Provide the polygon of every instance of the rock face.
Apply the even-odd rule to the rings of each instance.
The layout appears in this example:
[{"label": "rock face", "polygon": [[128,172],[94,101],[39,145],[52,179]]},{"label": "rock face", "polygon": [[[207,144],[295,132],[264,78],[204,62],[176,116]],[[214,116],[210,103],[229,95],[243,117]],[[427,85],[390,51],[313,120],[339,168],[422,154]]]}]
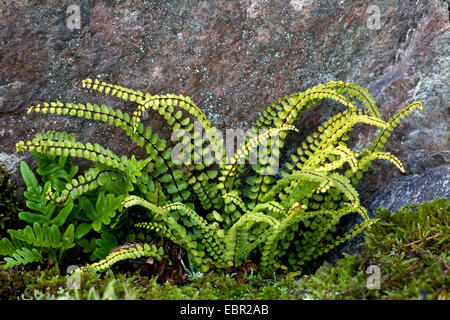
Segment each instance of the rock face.
[{"label": "rock face", "polygon": [[[0,4],[0,163],[16,171],[16,183],[22,183],[17,171],[19,160],[31,161],[30,155],[15,154],[15,141],[31,139],[40,130],[62,130],[77,133],[81,141],[97,142],[121,155],[141,152],[128,142],[128,138],[109,126],[80,119],[34,115],[26,116],[26,109],[31,105],[44,101],[87,102],[103,103],[129,111],[133,106],[119,102],[113,98],[87,92],[80,88],[81,79],[90,77],[153,93],[179,93],[190,96],[218,128],[249,128],[266,106],[287,94],[304,90],[320,82],[339,80],[353,82],[365,87],[373,94],[385,119],[416,99],[422,101],[425,110],[413,114],[396,129],[384,149],[397,155],[405,165],[408,174],[403,175],[387,162],[377,161],[367,173],[359,188],[365,203],[390,204],[397,189],[418,187],[417,181],[436,183],[441,180],[449,181],[448,163],[449,137],[448,133],[450,86],[450,39],[448,3],[441,0],[381,0],[371,7],[367,1],[291,0],[277,1],[266,0],[210,1],[183,0],[169,1],[78,1],[80,14],[80,28],[68,29],[74,26],[73,11],[67,9],[74,1],[56,1],[16,0]],[[337,110],[338,106],[327,102],[308,112],[298,126],[307,134]],[[415,198],[402,194],[394,206],[448,194],[448,185],[447,192],[430,187],[428,196]],[[365,131],[359,131],[354,137],[356,146],[367,146],[372,136]],[[144,122],[166,133],[165,125],[154,116]],[[292,138],[289,145],[292,149],[299,142]]]},{"label": "rock face", "polygon": [[392,180],[389,185],[379,190],[374,194],[371,202],[368,206],[369,210],[373,212],[380,206],[385,207],[391,211],[397,211],[402,206],[407,203],[418,203],[427,202],[439,197],[445,197],[450,199],[450,165],[445,165],[430,169],[421,174],[415,174],[402,178],[397,178]]}]

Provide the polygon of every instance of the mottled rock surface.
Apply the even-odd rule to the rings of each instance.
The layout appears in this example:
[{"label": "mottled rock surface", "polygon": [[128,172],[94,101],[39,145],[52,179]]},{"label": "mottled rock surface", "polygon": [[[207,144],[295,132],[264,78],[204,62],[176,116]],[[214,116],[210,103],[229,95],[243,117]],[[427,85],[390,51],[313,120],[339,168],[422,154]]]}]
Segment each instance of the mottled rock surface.
[{"label": "mottled rock surface", "polygon": [[[31,161],[30,155],[15,154],[15,141],[29,139],[40,130],[64,130],[77,133],[82,141],[97,142],[121,155],[142,152],[129,143],[127,137],[108,125],[67,117],[26,116],[26,107],[44,101],[53,100],[103,103],[130,111],[134,105],[80,89],[81,79],[91,77],[154,93],[173,92],[191,96],[218,128],[249,128],[266,106],[287,94],[304,90],[320,82],[339,80],[353,82],[365,87],[374,95],[386,119],[414,100],[421,100],[425,110],[413,114],[398,127],[385,149],[397,155],[406,166],[407,174],[403,175],[387,162],[377,161],[367,173],[366,178],[359,188],[364,202],[388,203],[395,193],[394,188],[408,185],[417,186],[416,179],[429,183],[433,179],[449,179],[449,170],[433,170],[448,163],[449,141],[450,57],[449,13],[446,0],[376,0],[381,15],[380,25],[374,28],[374,17],[367,1],[296,0],[182,1],[78,1],[81,13],[81,28],[72,30],[67,27],[67,8],[74,1],[55,1],[17,0],[0,2],[0,163],[17,171],[19,160]],[[341,107],[327,102],[308,112],[298,126],[305,135]],[[367,131],[359,131],[353,135],[356,147],[366,146],[371,140]],[[155,116],[144,122],[166,133],[165,123]],[[288,147],[292,151],[298,141],[293,136]],[[388,186],[392,193],[383,200],[381,195]],[[398,203],[418,200],[423,198],[403,198]],[[440,190],[429,188],[431,193]],[[21,179],[15,174],[19,185]]]},{"label": "mottled rock surface", "polygon": [[450,165],[446,165],[430,169],[421,174],[415,174],[402,178],[393,179],[388,185],[380,189],[374,194],[371,202],[368,207],[369,211],[374,212],[380,205],[392,211],[396,211],[406,203],[421,203],[430,201],[438,197],[445,197],[450,199]]}]

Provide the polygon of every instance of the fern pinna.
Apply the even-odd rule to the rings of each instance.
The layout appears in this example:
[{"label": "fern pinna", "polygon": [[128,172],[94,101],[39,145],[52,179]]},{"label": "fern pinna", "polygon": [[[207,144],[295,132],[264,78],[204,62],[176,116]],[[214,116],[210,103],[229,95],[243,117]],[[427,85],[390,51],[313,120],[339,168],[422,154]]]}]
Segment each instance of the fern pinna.
[{"label": "fern pinna", "polygon": [[[56,230],[69,224],[65,245],[58,244],[65,251],[74,243],[72,232],[75,227],[75,243],[82,245],[83,237],[88,234],[107,232],[110,238],[118,229],[120,217],[126,216],[131,206],[142,206],[148,221],[133,221],[134,227],[171,240],[183,247],[202,270],[240,265],[247,259],[258,261],[261,268],[267,271],[282,267],[294,270],[325,253],[374,223],[377,219],[370,219],[354,187],[372,162],[377,159],[387,160],[404,172],[400,159],[389,153],[381,151],[389,136],[401,119],[417,108],[422,109],[421,102],[413,102],[387,121],[383,120],[374,99],[368,91],[355,84],[337,81],[317,85],[303,92],[290,95],[267,107],[245,138],[245,144],[236,151],[233,157],[227,157],[222,136],[190,98],[176,94],[154,95],[86,78],[83,82],[83,87],[137,103],[137,110],[131,115],[104,105],[49,102],[29,108],[28,113],[54,114],[98,120],[120,128],[138,145],[145,148],[148,156],[142,160],[117,155],[98,144],[78,141],[75,135],[62,132],[42,132],[30,141],[19,141],[16,146],[18,151],[30,151],[37,157],[53,157],[54,162],[71,156],[91,160],[94,166],[78,176],[65,174],[67,183],[47,180],[43,188],[33,182],[37,200],[41,204],[37,213],[21,214],[34,224],[33,230]],[[277,167],[288,132],[296,129],[294,123],[308,109],[325,99],[331,99],[344,105],[345,109],[324,123],[300,145],[280,172]],[[12,242],[4,238],[0,244],[0,254],[8,256],[8,267],[16,264],[42,260],[39,249],[48,243],[44,238],[20,237],[16,231],[10,231]],[[100,261],[91,265],[95,270],[104,271],[115,262],[129,257],[148,256],[160,257],[163,253],[145,243],[122,248],[119,253],[104,251]],[[379,133],[368,148],[356,152],[347,147],[348,134],[358,122],[379,127]],[[170,146],[150,128],[144,126],[141,119],[146,112],[157,112],[173,130],[174,146]],[[80,215],[80,203],[95,191],[101,200],[94,218],[85,217],[82,223],[73,217]],[[339,232],[337,227],[342,217],[353,213],[362,216],[362,222],[344,233]],[[32,229],[28,227],[19,234],[31,233]],[[53,220],[63,214],[58,224]],[[106,203],[107,210],[100,209]],[[279,171],[281,178],[274,176]]]}]

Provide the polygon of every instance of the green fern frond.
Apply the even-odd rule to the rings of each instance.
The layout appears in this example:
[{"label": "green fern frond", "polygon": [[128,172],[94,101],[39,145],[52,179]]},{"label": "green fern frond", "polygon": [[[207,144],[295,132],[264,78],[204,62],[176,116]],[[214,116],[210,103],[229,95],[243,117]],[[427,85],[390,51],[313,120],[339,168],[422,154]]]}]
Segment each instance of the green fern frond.
[{"label": "green fern frond", "polygon": [[[265,223],[270,227],[266,231],[267,235],[271,233],[272,229],[280,224],[278,220],[259,212],[248,212],[238,219],[228,231],[226,235],[227,253],[227,260],[231,260],[234,261],[234,265],[240,265],[250,252],[246,246],[248,243],[249,231],[255,223]],[[252,244],[256,247],[259,243]],[[262,241],[263,239],[258,240]]]},{"label": "green fern frond", "polygon": [[309,219],[313,217],[318,215],[323,214],[323,211],[312,211],[306,212],[304,207],[298,204],[294,204],[294,206],[289,210],[289,214],[286,218],[281,221],[281,223],[274,227],[273,232],[268,236],[266,240],[262,251],[261,260],[260,264],[263,269],[268,268],[271,264],[275,263],[275,258],[278,254],[277,247],[280,240],[287,236],[288,232],[287,232],[294,224],[298,224],[303,220]]},{"label": "green fern frond", "polygon": [[75,178],[69,183],[66,186],[60,193],[56,194],[51,190],[50,185],[46,193],[46,199],[50,201],[51,203],[59,205],[63,205],[67,204],[69,200],[73,200],[77,198],[83,194],[89,191],[96,189],[101,186],[106,184],[109,181],[115,179],[114,173],[107,170],[101,170],[97,168],[90,168],[84,172],[84,174],[80,175]]},{"label": "green fern frond", "polygon": [[[74,225],[70,224],[62,235],[57,225],[50,226],[46,224],[42,225],[36,222],[32,226],[28,226],[21,230],[8,230],[11,240],[4,238],[0,240],[0,255],[5,256],[4,260],[6,261],[4,268],[10,268],[17,265],[35,262],[42,262],[42,251],[46,249],[59,249],[61,255],[65,251],[75,246],[74,239]],[[31,249],[27,247],[31,245]]]},{"label": "green fern frond", "polygon": [[185,229],[168,214],[170,211],[177,210],[181,210],[185,212],[202,234],[202,241],[206,248],[214,263],[221,266],[227,262],[223,260],[224,250],[215,229],[208,225],[206,221],[191,209],[180,203],[173,203],[163,207],[158,207],[141,198],[134,196],[128,196],[123,202],[123,206],[128,207],[138,205],[142,206],[150,210],[152,214],[161,219],[165,223],[167,228],[171,231],[176,243],[182,246],[187,250],[192,253],[197,262],[201,262],[201,254],[195,250],[196,245],[195,245],[187,234]]},{"label": "green fern frond", "polygon": [[[121,159],[110,150],[103,147],[96,143],[93,145],[89,143],[84,144],[73,139],[67,140],[58,139],[53,139],[51,134],[56,132],[49,132],[42,134],[38,134],[33,140],[24,142],[20,140],[16,145],[16,150],[22,152],[35,150],[37,152],[41,154],[46,154],[60,156],[68,156],[81,158],[89,160],[93,162],[99,162],[107,166],[121,170],[126,169]],[[63,137],[63,133],[57,133],[62,135]]]},{"label": "green fern frond", "polygon": [[122,249],[115,251],[110,252],[106,258],[95,263],[82,267],[80,271],[84,272],[88,270],[93,270],[96,272],[102,272],[107,270],[111,268],[111,266],[120,261],[130,259],[136,259],[142,257],[153,257],[157,260],[159,260],[166,255],[165,254],[161,246],[159,249],[154,245],[135,243],[134,244]]},{"label": "green fern frond", "polygon": [[303,171],[301,172],[295,172],[288,176],[278,181],[276,185],[264,196],[263,201],[265,202],[273,200],[284,188],[294,181],[310,181],[320,183],[318,190],[323,191],[327,188],[326,186],[335,188],[342,192],[355,206],[359,204],[359,199],[358,194],[347,178],[341,175],[334,173],[327,175],[326,173],[314,171]]},{"label": "green fern frond", "polygon": [[246,213],[247,211],[245,203],[237,196],[236,192],[229,192],[231,193],[226,193],[222,194],[223,200],[224,198],[225,205],[227,205],[231,203],[233,203],[241,209],[243,213]]},{"label": "green fern frond", "polygon": [[20,248],[22,249],[18,249],[13,253],[9,256],[3,259],[7,262],[6,263],[3,267],[6,269],[11,268],[18,265],[24,265],[29,263],[38,262],[42,262],[42,257],[40,252],[35,248],[30,249],[28,248]]},{"label": "green fern frond", "polygon": [[[261,128],[277,127],[292,124],[298,119],[305,110],[312,107],[320,101],[326,99],[332,99],[342,104],[351,110],[355,109],[354,105],[344,96],[341,94],[323,84],[319,84],[301,93],[294,94],[284,97],[284,99],[280,99],[277,104],[273,104],[266,109],[260,119],[258,120],[254,129],[256,131]],[[282,135],[282,141],[284,138]],[[283,147],[283,143],[282,145],[279,147]]]},{"label": "green fern frond", "polygon": [[[399,123],[403,119],[416,109],[423,110],[422,103],[418,101],[416,101],[403,108],[396,114],[391,117],[387,122],[387,127],[381,129],[378,135],[373,141],[371,146],[361,151],[362,159],[364,159],[364,165],[361,165],[357,172],[347,172],[345,173],[347,177],[352,179],[353,184],[356,184],[362,176],[362,173],[366,172],[373,160],[377,159],[377,157],[371,159],[371,154],[379,154],[380,151],[384,146],[392,132]],[[385,154],[381,153],[384,158],[381,158],[388,160],[392,162],[403,172],[401,162],[394,156],[388,156]]]},{"label": "green fern frond", "polygon": [[377,152],[381,150],[391,133],[398,124],[405,116],[409,116],[409,114],[417,109],[423,110],[421,102],[414,102],[409,105],[405,107],[395,115],[391,117],[387,123],[387,127],[383,128],[385,130],[381,130],[377,137],[374,141],[372,146],[367,150],[370,152]]},{"label": "green fern frond", "polygon": [[11,256],[16,250],[16,246],[7,238],[3,238],[1,239],[0,240],[0,256]]},{"label": "green fern frond", "polygon": [[[233,181],[238,177],[238,173],[237,169],[235,165],[245,159],[246,156],[248,156],[249,152],[253,150],[263,141],[278,135],[282,132],[291,130],[298,131],[295,127],[290,125],[283,126],[269,129],[261,134],[257,135],[251,139],[239,150],[235,152],[234,158],[230,159],[230,164],[226,165],[222,167],[221,175],[218,180],[221,181],[219,188],[223,188],[225,193],[233,187]],[[265,173],[270,175],[270,172]],[[231,181],[228,179],[233,179]]]},{"label": "green fern frond", "polygon": [[270,201],[268,202],[260,203],[256,205],[253,209],[253,211],[258,212],[263,212],[267,210],[270,214],[270,216],[274,217],[275,218],[279,218],[285,216],[288,212],[281,204],[275,201]]},{"label": "green fern frond", "polygon": [[[100,187],[95,205],[96,216],[77,233],[77,239],[91,230],[101,233],[117,224],[128,206],[140,205],[147,209],[150,222],[134,223],[136,227],[152,230],[183,247],[204,272],[212,265],[217,268],[241,265],[246,258],[260,256],[260,267],[266,271],[276,268],[287,260],[290,268],[295,268],[323,254],[374,223],[360,204],[359,196],[354,186],[374,159],[386,159],[405,172],[398,157],[381,150],[390,134],[400,120],[416,109],[423,109],[420,101],[410,104],[386,122],[382,119],[374,98],[367,90],[355,84],[336,81],[319,84],[303,92],[290,95],[267,107],[245,138],[245,145],[237,151],[231,159],[227,159],[222,135],[190,97],[173,94],[154,95],[93,79],[82,81],[82,87],[136,103],[137,110],[131,115],[104,105],[45,102],[29,108],[28,113],[35,112],[79,117],[105,122],[120,128],[139,146],[144,148],[149,156],[142,160],[118,156],[99,145],[79,142],[73,134],[51,131],[40,133],[31,141],[19,141],[16,145],[17,151],[32,151],[36,157],[62,157],[58,167],[65,178],[49,179],[43,174],[44,187],[40,186],[32,171],[20,164],[27,188],[27,205],[33,212],[22,212],[19,216],[27,222],[36,222],[22,230],[11,230],[11,239],[0,239],[0,254],[7,256],[7,267],[42,260],[43,253],[55,257],[55,248],[61,252],[74,246],[74,226],[70,224],[62,236],[59,228],[64,225],[78,198],[80,205],[93,194],[80,195]],[[282,179],[275,176],[288,131],[295,130],[294,124],[306,110],[327,99],[341,103],[345,109],[324,123],[301,144],[282,173]],[[84,268],[102,272],[118,261],[150,255],[158,260],[165,254],[161,248],[134,242],[113,249],[105,259]],[[350,132],[358,122],[378,127],[380,131],[372,146],[359,152],[352,151],[346,144]],[[174,132],[171,140],[178,144],[172,148],[151,129],[143,126],[142,119],[146,112],[158,113]],[[76,177],[77,168],[66,171],[65,158],[70,156],[91,160],[95,167]],[[342,217],[351,213],[359,213],[364,221],[342,235],[337,235]],[[101,241],[108,242],[103,248],[102,259],[117,240],[112,233],[103,233]],[[217,162],[221,172],[209,168]],[[49,165],[37,173],[52,171]],[[146,199],[128,195],[134,191]],[[184,160],[178,161],[172,156],[178,154]]]},{"label": "green fern frond", "polygon": [[189,185],[191,185],[201,204],[204,209],[207,210],[213,207],[216,209],[222,208],[223,203],[222,199],[219,194],[217,188],[217,184],[212,181],[217,175],[217,171],[213,170],[207,170],[209,171],[199,173],[198,175],[194,174],[190,177],[188,181]]},{"label": "green fern frond", "polygon": [[223,144],[223,139],[218,139],[215,137],[221,137],[217,129],[210,122],[202,110],[196,106],[190,97],[186,97],[182,95],[169,94],[165,95],[152,95],[148,93],[144,93],[117,85],[105,83],[95,79],[85,79],[82,83],[83,87],[113,95],[126,101],[130,100],[138,104],[138,110],[134,112],[132,120],[135,132],[138,124],[141,120],[142,113],[150,109],[157,111],[167,122],[172,128],[175,133],[181,129],[191,134],[195,125],[179,110],[177,112],[174,107],[178,107],[182,110],[186,111],[201,123],[207,137],[211,144],[212,149],[216,157],[219,161],[223,160],[224,153],[221,147]]},{"label": "green fern frond", "polygon": [[165,237],[174,242],[176,241],[176,240],[172,234],[171,234],[169,229],[164,225],[160,223],[154,222],[139,222],[141,223],[136,223],[134,226],[138,228],[146,229],[147,230],[153,230],[158,233],[163,237]]},{"label": "green fern frond", "polygon": [[355,97],[359,99],[364,105],[369,112],[370,116],[375,117],[381,119],[381,114],[377,106],[376,107],[376,102],[372,95],[364,88],[358,85],[351,83],[340,81],[329,81],[324,85],[328,88],[332,89],[341,94],[344,93],[348,94],[350,98]]},{"label": "green fern frond", "polygon": [[386,152],[374,152],[365,156],[360,160],[358,165],[358,169],[365,169],[372,161],[376,159],[380,159],[387,160],[394,164],[400,171],[404,173],[406,171],[405,170],[400,160],[395,156],[390,153]]},{"label": "green fern frond", "polygon": [[[88,103],[87,105],[56,102],[44,103],[44,108],[40,105],[30,107],[28,112],[53,113],[74,116],[103,121],[122,128],[127,135],[140,146],[144,147],[151,158],[154,162],[154,166],[157,170],[157,174],[162,176],[168,173],[168,180],[165,184],[166,191],[172,195],[173,201],[181,201],[186,200],[189,195],[185,190],[187,187],[183,174],[177,177],[173,172],[173,166],[171,160],[171,149],[166,147],[166,142],[149,128],[144,128],[141,123],[137,124],[131,120],[128,114],[104,105],[100,106]],[[55,143],[51,142],[49,146],[45,141],[43,146],[31,146],[39,152],[45,152],[51,148],[55,148],[56,155],[61,148],[61,154],[82,157],[91,157],[94,151],[98,153],[98,159],[100,162],[110,166],[117,166],[122,170],[123,163],[112,156],[111,152],[102,148],[96,144],[93,146],[88,143],[85,146],[78,142],[73,145],[72,141],[64,141]],[[17,151],[25,151],[29,144],[21,141],[16,145]],[[59,145],[63,143],[70,144],[71,149]],[[41,142],[38,137],[36,143]]]},{"label": "green fern frond", "polygon": [[92,89],[100,92],[105,94],[109,94],[117,97],[122,99],[126,101],[134,101],[138,102],[142,101],[144,95],[141,91],[137,91],[121,86],[104,82],[97,79],[91,79],[89,78],[82,81],[82,88]]},{"label": "green fern frond", "polygon": [[32,227],[28,225],[25,229],[21,230],[10,230],[8,231],[11,237],[11,238],[19,240],[30,245],[33,245],[37,247],[60,248],[66,248],[74,245],[73,242],[74,225],[70,224],[64,234],[62,235],[59,229],[55,224],[50,226],[46,224],[40,225],[39,223],[35,222]]},{"label": "green fern frond", "polygon": [[[215,228],[211,227],[207,222],[194,211],[188,207],[181,203],[173,203],[163,207],[164,210],[171,211],[181,210],[187,215],[191,222],[193,222],[195,227],[199,229],[202,234],[202,239],[206,240],[204,243],[207,249],[209,254],[214,258],[212,259],[219,261],[219,263],[227,263],[223,259],[224,249],[222,244],[216,232]],[[180,241],[180,239],[177,240]]]},{"label": "green fern frond", "polygon": [[368,219],[370,220],[365,220],[352,228],[342,236],[336,236],[334,240],[331,240],[320,242],[316,245],[311,246],[307,246],[308,251],[304,252],[300,252],[298,255],[302,257],[298,263],[299,265],[303,265],[312,259],[312,258],[320,256],[328,252],[334,248],[348,240],[353,236],[355,236],[359,233],[371,226],[373,224],[380,220],[378,219]]}]

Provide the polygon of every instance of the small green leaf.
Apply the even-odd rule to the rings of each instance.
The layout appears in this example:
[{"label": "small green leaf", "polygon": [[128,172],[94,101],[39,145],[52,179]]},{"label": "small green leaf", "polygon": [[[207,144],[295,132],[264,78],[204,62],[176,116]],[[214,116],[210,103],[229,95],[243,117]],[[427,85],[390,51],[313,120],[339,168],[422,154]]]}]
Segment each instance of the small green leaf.
[{"label": "small green leaf", "polygon": [[89,223],[81,223],[77,228],[75,232],[75,239],[80,239],[88,233],[92,228],[91,224]]}]

